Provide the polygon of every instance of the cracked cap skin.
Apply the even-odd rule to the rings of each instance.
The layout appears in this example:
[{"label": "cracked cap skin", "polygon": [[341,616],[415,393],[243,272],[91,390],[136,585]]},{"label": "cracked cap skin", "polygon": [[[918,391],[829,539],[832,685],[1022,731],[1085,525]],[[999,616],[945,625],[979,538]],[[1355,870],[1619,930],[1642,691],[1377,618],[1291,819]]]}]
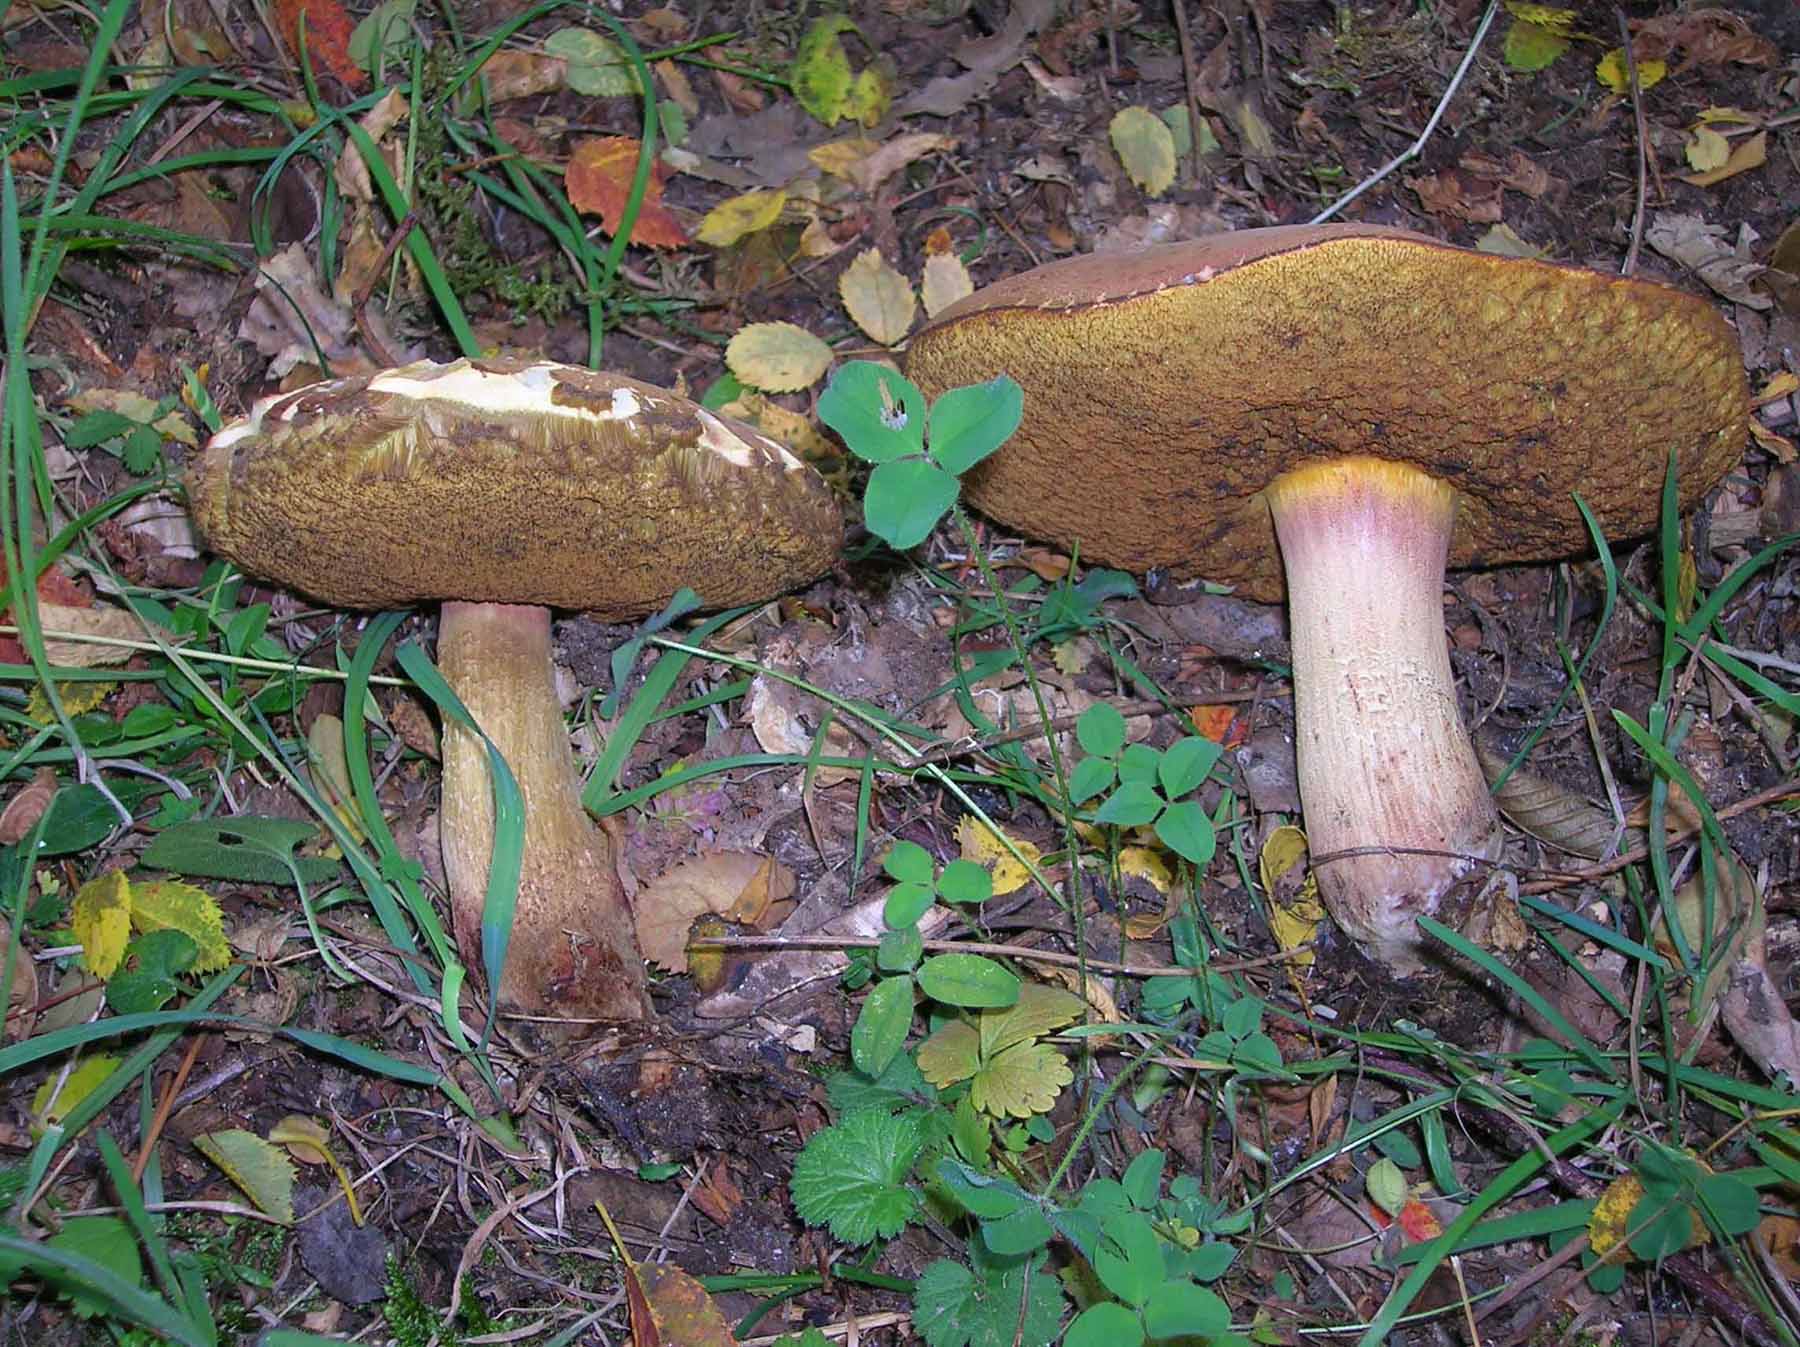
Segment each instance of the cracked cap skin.
[{"label": "cracked cap skin", "polygon": [[1455,487],[1461,504],[1449,564],[1459,568],[1586,555],[1592,540],[1571,495],[1579,491],[1610,541],[1640,536],[1655,526],[1668,453],[1677,452],[1682,507],[1689,506],[1737,462],[1748,426],[1748,392],[1737,341],[1712,303],[1667,286],[1548,263],[1476,253],[1409,232],[1361,224],[1247,230],[1122,254],[1071,258],[1002,280],[949,307],[911,341],[905,370],[927,396],[1008,373],[1025,388],[1024,420],[1016,436],[964,479],[968,499],[990,517],[1036,538],[1080,547],[1082,559],[1140,572],[1158,567],[1235,586],[1247,596],[1273,602],[1285,593],[1281,564],[1263,490],[1285,470],[1358,453],[1412,464]]},{"label": "cracked cap skin", "polygon": [[839,553],[842,528],[838,507],[823,479],[777,442],[669,391],[620,376],[541,360],[493,359],[441,365],[429,362],[314,385],[267,399],[212,438],[187,484],[193,514],[210,547],[248,571],[336,606],[379,609],[442,599],[530,604],[589,611],[612,621],[654,612],[685,584],[713,608],[762,599],[826,571]]}]

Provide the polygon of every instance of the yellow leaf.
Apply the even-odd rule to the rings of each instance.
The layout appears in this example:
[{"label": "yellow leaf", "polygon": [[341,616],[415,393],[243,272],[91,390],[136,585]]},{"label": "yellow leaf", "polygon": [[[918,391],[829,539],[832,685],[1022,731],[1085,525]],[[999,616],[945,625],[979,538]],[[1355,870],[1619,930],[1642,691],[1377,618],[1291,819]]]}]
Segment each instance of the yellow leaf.
[{"label": "yellow leaf", "polygon": [[1707,126],[1702,125],[1694,127],[1685,148],[1685,157],[1690,167],[1699,172],[1708,172],[1725,164],[1730,156],[1731,146],[1723,135]]},{"label": "yellow leaf", "polygon": [[1119,854],[1119,868],[1122,876],[1143,878],[1160,894],[1168,895],[1173,881],[1168,866],[1157,851],[1146,847],[1127,846],[1121,848]]},{"label": "yellow leaf", "polygon": [[1049,1111],[1061,1090],[1073,1080],[1073,1074],[1064,1058],[1053,1046],[1038,1041],[1017,1044],[1001,1052],[975,1075],[971,1085],[971,1101],[977,1109],[997,1117],[1012,1116],[1022,1118]]},{"label": "yellow leaf", "polygon": [[1165,122],[1147,107],[1131,106],[1120,110],[1111,121],[1109,132],[1113,146],[1132,181],[1148,196],[1157,197],[1173,185],[1176,163],[1173,136]]},{"label": "yellow leaf", "polygon": [[[1615,94],[1626,94],[1630,86],[1630,70],[1624,49],[1620,47],[1609,50],[1596,64],[1596,78]],[[1639,89],[1648,89],[1661,81],[1667,73],[1666,63],[1658,58],[1637,61]]]},{"label": "yellow leaf", "polygon": [[[1294,949],[1313,940],[1325,915],[1322,905],[1315,901],[1304,900],[1290,905],[1271,903],[1269,917],[1269,928],[1279,947],[1284,950]],[[1314,962],[1314,951],[1306,950],[1296,956],[1291,962],[1295,967],[1310,967]]]},{"label": "yellow leaf", "polygon": [[113,1074],[121,1059],[111,1056],[98,1055],[88,1057],[60,1080],[54,1075],[40,1086],[33,1098],[32,1113],[34,1120],[40,1127],[58,1123]]},{"label": "yellow leaf", "polygon": [[975,1027],[961,1019],[944,1025],[921,1044],[917,1052],[917,1062],[920,1072],[929,1083],[942,1088],[968,1078],[980,1070],[979,1036]]},{"label": "yellow leaf", "polygon": [[1259,873],[1265,893],[1274,893],[1282,878],[1303,862],[1308,851],[1304,831],[1292,825],[1284,825],[1273,830],[1264,841],[1259,857]]},{"label": "yellow leaf", "polygon": [[841,453],[832,443],[826,440],[803,414],[791,410],[757,393],[747,391],[718,409],[722,414],[740,419],[782,444],[802,457],[815,460],[835,458]]},{"label": "yellow leaf", "polygon": [[268,1132],[268,1142],[286,1147],[290,1155],[303,1164],[324,1164],[330,1168],[344,1193],[348,1210],[354,1225],[361,1227],[363,1221],[353,1184],[329,1145],[329,1131],[315,1119],[301,1115],[287,1115]]},{"label": "yellow leaf", "polygon": [[869,128],[876,126],[885,116],[892,100],[892,84],[882,71],[874,66],[868,66],[859,72],[851,84],[844,106],[844,113]]},{"label": "yellow leaf", "polygon": [[921,279],[921,296],[927,317],[932,318],[951,304],[972,293],[974,288],[969,272],[959,256],[953,252],[930,255],[925,262]]},{"label": "yellow leaf", "polygon": [[855,181],[855,168],[875,152],[879,147],[879,143],[861,135],[826,143],[810,149],[807,156],[810,162],[825,172],[848,181]]},{"label": "yellow leaf", "polygon": [[222,913],[216,901],[205,891],[195,886],[172,880],[138,882],[130,885],[129,897],[131,926],[140,932],[164,929],[178,930],[192,939],[197,949],[193,971],[200,973],[217,971],[230,964],[231,950],[223,930]]},{"label": "yellow leaf", "polygon": [[877,342],[891,346],[903,339],[911,327],[917,310],[917,302],[911,287],[904,277],[887,262],[878,249],[870,248],[858,255],[840,276],[839,291],[849,315],[867,335]]},{"label": "yellow leaf", "polygon": [[1024,983],[1021,988],[1019,999],[1013,1006],[980,1012],[978,1030],[981,1056],[986,1060],[1014,1045],[1056,1030],[1078,1018],[1082,1013],[1084,1004],[1082,998],[1072,993],[1037,983]]},{"label": "yellow leaf", "polygon": [[1565,36],[1572,33],[1577,16],[1577,10],[1532,3],[1527,3],[1522,0],[1508,0],[1504,7],[1508,13],[1517,18]]},{"label": "yellow leaf", "polygon": [[282,1224],[291,1225],[295,1219],[292,1198],[295,1174],[292,1162],[275,1145],[247,1130],[232,1129],[215,1133],[195,1135],[193,1144],[246,1194],[258,1209]]},{"label": "yellow leaf", "polygon": [[83,947],[82,966],[97,977],[109,978],[120,966],[130,934],[131,889],[123,870],[114,870],[90,880],[77,891],[72,904],[71,925],[75,938]]},{"label": "yellow leaf", "polygon": [[731,246],[746,236],[767,229],[778,220],[787,201],[787,192],[782,190],[758,189],[734,196],[714,207],[704,218],[695,236],[697,241],[721,248]]},{"label": "yellow leaf", "polygon": [[[965,816],[955,829],[962,859],[969,860],[988,868],[992,879],[992,895],[998,897],[1015,892],[1030,879],[1029,870],[1018,861],[996,833],[973,816]],[[1041,855],[1040,850],[1033,844],[1013,839],[1013,844],[1021,855],[1036,865]]]},{"label": "yellow leaf", "polygon": [[726,351],[727,366],[745,385],[771,392],[790,392],[807,388],[822,376],[834,358],[831,348],[819,338],[795,324],[786,322],[767,322],[748,325],[731,338]]},{"label": "yellow leaf", "polygon": [[[112,682],[92,682],[88,683],[58,683],[57,690],[65,712],[72,717],[97,709],[119,685]],[[35,684],[29,694],[24,713],[34,723],[44,725],[52,723],[55,717],[41,684]],[[128,651],[118,652],[121,659],[129,655]],[[100,662],[90,658],[79,662],[86,663]]]},{"label": "yellow leaf", "polygon": [[1766,130],[1736,142],[1724,163],[1708,171],[1687,175],[1680,175],[1683,181],[1695,186],[1709,186],[1754,168],[1760,167],[1766,163],[1768,134]]}]

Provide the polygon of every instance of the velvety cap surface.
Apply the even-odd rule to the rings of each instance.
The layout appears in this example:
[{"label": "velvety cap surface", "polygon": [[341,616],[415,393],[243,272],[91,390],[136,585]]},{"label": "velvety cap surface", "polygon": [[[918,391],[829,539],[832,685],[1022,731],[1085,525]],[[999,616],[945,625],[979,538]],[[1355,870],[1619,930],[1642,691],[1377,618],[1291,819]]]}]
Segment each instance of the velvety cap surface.
[{"label": "velvety cap surface", "polygon": [[1251,230],[1113,256],[1073,258],[1009,278],[958,302],[912,340],[906,373],[930,396],[1007,372],[1025,388],[1024,422],[1015,438],[968,476],[967,497],[1005,525],[1134,572],[1157,566],[1238,586],[1250,596],[1273,600],[1283,593],[1281,565],[1262,488],[1288,468],[1346,453],[1409,462],[1455,486],[1461,499],[1451,566],[1551,559],[1586,553],[1590,539],[1570,494],[1580,492],[1612,541],[1641,535],[1655,524],[1667,454],[1678,453],[1683,505],[1703,494],[1737,461],[1747,428],[1748,394],[1736,339],[1711,303],[1663,285],[1462,250],[1407,232],[1351,224]]},{"label": "velvety cap surface", "polygon": [[823,479],[775,441],[665,390],[615,375],[542,361],[488,360],[416,365],[311,386],[269,399],[212,438],[188,484],[193,514],[211,549],[255,574],[341,607],[387,607],[442,599],[538,604],[625,618],[657,610],[683,584],[713,607],[752,601],[776,594],[829,568],[842,543],[839,510]]}]

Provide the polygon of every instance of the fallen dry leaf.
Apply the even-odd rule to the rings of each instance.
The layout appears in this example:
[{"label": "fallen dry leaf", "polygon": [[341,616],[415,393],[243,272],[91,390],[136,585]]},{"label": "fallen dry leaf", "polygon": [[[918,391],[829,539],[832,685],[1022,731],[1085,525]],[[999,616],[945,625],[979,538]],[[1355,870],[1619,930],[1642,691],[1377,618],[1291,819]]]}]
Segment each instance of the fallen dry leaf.
[{"label": "fallen dry leaf", "polygon": [[854,258],[839,279],[840,295],[850,316],[870,338],[883,345],[891,346],[902,340],[910,329],[917,311],[917,301],[910,285],[876,248],[868,248]]},{"label": "fallen dry leaf", "polygon": [[348,88],[359,91],[367,85],[367,76],[349,54],[349,41],[355,25],[338,0],[276,0],[273,9],[276,25],[291,53],[300,53],[300,31],[304,20],[307,52],[314,64],[321,64]]},{"label": "fallen dry leaf", "polygon": [[[633,137],[616,136],[584,139],[575,145],[564,175],[564,185],[572,204],[582,212],[598,215],[607,232],[615,232],[622,219],[636,175],[640,156],[640,141]],[[685,246],[689,240],[681,224],[661,201],[668,170],[658,161],[654,161],[629,241],[646,246],[672,248]]]},{"label": "fallen dry leaf", "polygon": [[694,918],[707,913],[719,914],[732,921],[759,926],[771,925],[771,910],[795,892],[794,873],[771,857],[741,852],[712,852],[667,869],[641,890],[634,901],[640,946],[648,959],[677,973],[688,968],[687,937]]},{"label": "fallen dry leaf", "polygon": [[26,838],[48,807],[59,786],[53,769],[40,766],[26,784],[13,794],[0,811],[0,845],[14,846]]}]

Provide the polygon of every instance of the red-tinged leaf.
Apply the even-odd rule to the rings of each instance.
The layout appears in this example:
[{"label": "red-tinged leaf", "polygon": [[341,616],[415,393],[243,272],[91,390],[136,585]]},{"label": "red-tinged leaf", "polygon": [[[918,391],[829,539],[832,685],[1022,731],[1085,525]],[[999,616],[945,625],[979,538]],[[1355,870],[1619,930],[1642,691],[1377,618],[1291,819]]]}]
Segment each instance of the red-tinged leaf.
[{"label": "red-tinged leaf", "polygon": [[1190,708],[1189,717],[1196,731],[1206,738],[1227,747],[1234,747],[1243,742],[1245,735],[1244,727],[1238,719],[1235,706],[1227,704],[1207,704]]},{"label": "red-tinged leaf", "polygon": [[[736,1341],[722,1313],[696,1279],[680,1269],[667,1264],[634,1263],[628,1293],[635,1347],[736,1347]],[[648,1334],[640,1325],[640,1312],[648,1322]]]},{"label": "red-tinged leaf", "polygon": [[[39,577],[36,588],[40,602],[64,607],[85,609],[93,605],[94,600],[91,588],[53,567]],[[22,664],[27,662],[26,653],[16,637],[11,635],[0,635],[0,662]],[[0,624],[11,625],[16,621],[10,608],[0,615]],[[0,578],[5,574],[4,566],[0,566]]]},{"label": "red-tinged leaf", "polygon": [[1428,1205],[1416,1198],[1408,1201],[1399,1214],[1398,1221],[1409,1242],[1417,1243],[1437,1238],[1442,1232],[1441,1225]]},{"label": "red-tinged leaf", "polygon": [[[586,138],[575,146],[565,173],[565,189],[571,202],[580,211],[598,215],[607,232],[615,232],[622,218],[636,175],[641,142],[631,137]],[[659,161],[653,167],[629,240],[640,245],[670,248],[687,246],[689,239],[681,224],[661,201],[667,172]]]},{"label": "red-tinged leaf", "polygon": [[275,12],[278,27],[290,50],[297,54],[300,50],[300,24],[304,15],[307,48],[314,62],[322,65],[347,87],[354,90],[366,87],[367,76],[350,55],[349,43],[355,24],[337,0],[276,0]]}]

